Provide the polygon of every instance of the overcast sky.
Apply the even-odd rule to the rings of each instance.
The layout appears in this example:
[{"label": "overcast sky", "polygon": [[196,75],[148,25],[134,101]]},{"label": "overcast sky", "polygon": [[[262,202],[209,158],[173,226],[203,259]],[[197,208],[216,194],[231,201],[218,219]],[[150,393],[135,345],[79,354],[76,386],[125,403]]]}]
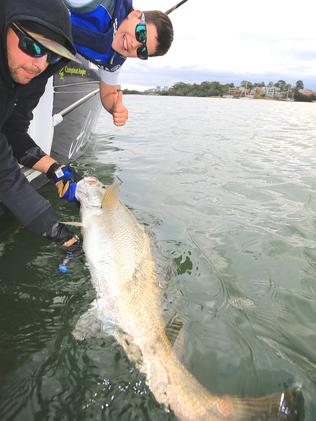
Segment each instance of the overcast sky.
[{"label": "overcast sky", "polygon": [[[243,80],[262,82],[277,81],[281,79],[293,84],[299,79],[303,81],[306,88],[316,89],[316,0],[266,0],[262,2],[247,0],[189,0],[169,15],[174,25],[175,38],[170,50],[165,57],[152,58],[145,62],[137,59],[128,59],[121,71],[122,87],[141,87],[170,86],[176,82],[199,83],[206,81],[232,82],[238,85]],[[166,11],[180,0],[133,0],[134,8],[145,10],[156,9]]]}]

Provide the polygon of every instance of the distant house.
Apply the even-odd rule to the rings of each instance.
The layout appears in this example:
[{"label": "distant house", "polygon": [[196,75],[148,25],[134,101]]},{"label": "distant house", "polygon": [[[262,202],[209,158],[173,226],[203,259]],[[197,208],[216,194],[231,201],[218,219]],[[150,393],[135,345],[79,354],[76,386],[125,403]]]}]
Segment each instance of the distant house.
[{"label": "distant house", "polygon": [[269,97],[280,97],[281,95],[281,89],[277,87],[273,86],[267,86],[266,89],[265,95]]},{"label": "distant house", "polygon": [[228,91],[228,95],[237,96],[239,96],[240,92],[239,88],[237,87],[230,87]]},{"label": "distant house", "polygon": [[169,88],[168,86],[156,86],[155,91],[156,92],[167,92]]},{"label": "distant house", "polygon": [[275,87],[273,86],[267,86],[266,89],[265,95],[269,97],[274,97],[275,93]]},{"label": "distant house", "polygon": [[314,95],[316,96],[316,91],[310,90],[303,89],[299,90],[299,94],[300,93],[303,95],[309,96]]}]

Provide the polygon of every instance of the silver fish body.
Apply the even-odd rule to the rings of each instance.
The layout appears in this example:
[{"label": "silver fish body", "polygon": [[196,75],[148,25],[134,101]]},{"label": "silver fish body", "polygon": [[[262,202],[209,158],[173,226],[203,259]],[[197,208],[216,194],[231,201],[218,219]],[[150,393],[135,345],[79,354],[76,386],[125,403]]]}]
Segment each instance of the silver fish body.
[{"label": "silver fish body", "polygon": [[[74,334],[78,339],[93,336],[96,332],[87,330],[86,326],[98,326],[102,332],[110,332],[124,348],[129,358],[134,361],[146,377],[147,384],[158,402],[171,409],[180,420],[190,421],[281,419],[296,419],[294,410],[293,417],[286,402],[288,392],[292,400],[292,391],[259,398],[242,398],[227,396],[219,396],[209,393],[189,372],[178,359],[165,332],[165,322],[162,317],[160,298],[161,290],[158,284],[149,238],[144,229],[137,221],[135,217],[119,200],[116,184],[106,188],[100,181],[93,177],[88,177],[78,182],[76,195],[81,205],[81,211],[83,246],[97,297],[90,310],[79,319]],[[92,325],[90,315],[95,319]]]}]

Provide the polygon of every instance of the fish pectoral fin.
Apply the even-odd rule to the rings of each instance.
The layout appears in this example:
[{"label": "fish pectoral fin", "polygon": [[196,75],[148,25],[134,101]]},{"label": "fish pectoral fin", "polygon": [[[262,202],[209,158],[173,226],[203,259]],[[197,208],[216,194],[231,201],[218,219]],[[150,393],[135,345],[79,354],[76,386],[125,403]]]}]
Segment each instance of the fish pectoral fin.
[{"label": "fish pectoral fin", "polygon": [[172,346],[174,345],[182,328],[184,324],[182,320],[175,316],[173,316],[168,322],[165,328],[165,332]]},{"label": "fish pectoral fin", "polygon": [[81,222],[71,221],[67,222],[69,221],[63,221],[65,222],[60,222],[65,225],[79,227],[83,228],[86,226]]},{"label": "fish pectoral fin", "polygon": [[83,314],[82,314],[77,322],[72,334],[77,340],[83,340],[89,338],[98,337],[102,336],[102,325],[101,321],[98,317],[97,310],[97,300],[94,300],[91,304],[90,308]]},{"label": "fish pectoral fin", "polygon": [[118,343],[122,347],[129,358],[131,360],[139,364],[143,363],[142,362],[142,354],[140,349],[135,343],[133,339],[133,337],[118,329],[113,332],[113,335]]}]

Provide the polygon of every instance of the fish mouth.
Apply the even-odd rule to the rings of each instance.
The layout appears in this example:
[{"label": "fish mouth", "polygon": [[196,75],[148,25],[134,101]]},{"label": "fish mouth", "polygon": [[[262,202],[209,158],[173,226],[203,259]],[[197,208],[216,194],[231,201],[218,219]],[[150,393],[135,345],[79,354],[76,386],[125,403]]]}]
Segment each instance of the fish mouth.
[{"label": "fish mouth", "polygon": [[92,186],[98,184],[99,180],[96,177],[90,176],[86,177],[84,177],[84,183],[89,186]]},{"label": "fish mouth", "polygon": [[104,193],[106,187],[94,176],[87,176],[77,182],[76,195],[77,200],[81,203],[81,208],[100,208],[101,206]]}]

